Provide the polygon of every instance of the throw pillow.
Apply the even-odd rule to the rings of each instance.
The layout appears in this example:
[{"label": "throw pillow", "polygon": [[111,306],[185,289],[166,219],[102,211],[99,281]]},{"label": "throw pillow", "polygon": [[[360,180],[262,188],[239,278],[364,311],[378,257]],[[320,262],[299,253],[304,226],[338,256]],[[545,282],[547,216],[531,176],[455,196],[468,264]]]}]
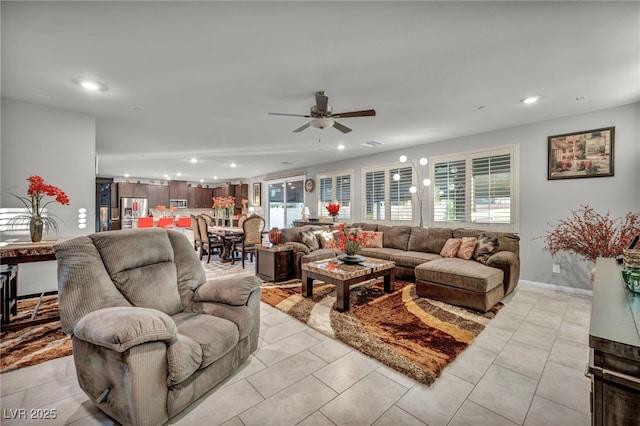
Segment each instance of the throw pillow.
[{"label": "throw pillow", "polygon": [[368,234],[368,237],[364,246],[362,247],[375,248],[383,248],[383,232],[363,231]]},{"label": "throw pillow", "polygon": [[309,251],[313,251],[319,249],[318,241],[313,231],[307,230],[309,231],[302,231],[300,234],[301,242],[310,249],[309,250]]},{"label": "throw pillow", "polygon": [[497,237],[493,237],[486,234],[482,234],[478,239],[478,241],[473,257],[476,260],[481,263],[486,264],[489,257],[500,249],[500,245]]},{"label": "throw pillow", "polygon": [[336,248],[337,244],[336,245],[336,240],[334,237],[334,233],[330,231],[323,231],[318,234],[320,242],[320,247],[324,249],[331,248]]},{"label": "throw pillow", "polygon": [[477,242],[477,238],[473,237],[461,237],[461,244],[455,257],[461,258],[467,260],[471,259],[475,251],[476,246]]},{"label": "throw pillow", "polygon": [[443,257],[448,257],[450,258],[455,257],[461,244],[461,238],[449,238],[441,250],[440,255]]}]

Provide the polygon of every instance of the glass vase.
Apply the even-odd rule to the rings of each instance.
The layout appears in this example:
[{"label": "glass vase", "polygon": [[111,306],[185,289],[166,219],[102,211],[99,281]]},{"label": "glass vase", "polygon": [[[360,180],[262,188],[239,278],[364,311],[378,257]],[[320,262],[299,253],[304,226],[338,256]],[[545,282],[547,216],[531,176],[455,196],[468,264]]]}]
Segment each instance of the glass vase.
[{"label": "glass vase", "polygon": [[43,228],[44,223],[41,216],[32,216],[29,223],[30,237],[32,242],[40,242],[42,238]]}]

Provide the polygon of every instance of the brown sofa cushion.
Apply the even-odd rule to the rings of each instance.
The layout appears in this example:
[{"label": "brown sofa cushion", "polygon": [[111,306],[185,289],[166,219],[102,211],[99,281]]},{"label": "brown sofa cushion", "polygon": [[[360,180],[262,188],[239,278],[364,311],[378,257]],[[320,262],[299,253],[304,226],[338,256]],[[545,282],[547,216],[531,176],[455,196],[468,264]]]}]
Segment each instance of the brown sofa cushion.
[{"label": "brown sofa cushion", "polygon": [[486,266],[479,263],[458,258],[443,258],[418,265],[415,269],[416,279],[460,288],[480,293],[486,293],[496,287],[502,285],[504,274],[501,269]]},{"label": "brown sofa cushion", "polygon": [[309,251],[314,251],[320,248],[319,247],[318,241],[313,231],[309,230],[310,231],[304,231],[300,233],[301,241],[304,244],[309,248]]},{"label": "brown sofa cushion", "polygon": [[386,248],[390,248],[402,250],[407,250],[407,247],[411,230],[411,227],[407,226],[390,226],[378,225],[378,231],[383,232],[383,246]]},{"label": "brown sofa cushion", "polygon": [[412,227],[407,249],[410,251],[418,251],[430,253],[439,254],[447,240],[453,237],[453,234],[451,228],[430,228]]},{"label": "brown sofa cushion", "polygon": [[441,256],[437,254],[421,252],[411,251],[407,251],[405,252],[399,252],[391,255],[389,259],[395,262],[396,266],[410,268],[412,269],[419,265],[423,263],[442,258]]}]

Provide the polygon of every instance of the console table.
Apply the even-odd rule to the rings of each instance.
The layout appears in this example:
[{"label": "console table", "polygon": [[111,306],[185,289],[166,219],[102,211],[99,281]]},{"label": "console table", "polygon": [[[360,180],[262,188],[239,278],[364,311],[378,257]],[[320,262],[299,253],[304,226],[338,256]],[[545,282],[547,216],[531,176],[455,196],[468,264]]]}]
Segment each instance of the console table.
[{"label": "console table", "polygon": [[[15,269],[18,264],[25,263],[55,260],[55,256],[53,246],[56,242],[66,239],[66,237],[52,237],[43,239],[41,242],[34,243],[27,241],[16,241],[5,243],[0,247],[0,264],[7,265]],[[13,284],[7,291],[7,287],[3,288],[6,299],[2,301],[5,306],[11,306],[9,314],[2,322],[2,330],[5,331],[19,329],[25,327],[53,321],[59,320],[59,315],[45,318],[35,319],[39,303],[36,307],[30,321],[22,321],[18,323],[11,323],[11,314],[16,314],[17,300],[17,284]],[[10,281],[6,280],[5,286]],[[44,292],[40,297],[44,297]]]},{"label": "console table", "polygon": [[621,266],[613,259],[598,258],[596,266],[589,336],[591,351],[588,369],[592,383],[592,425],[637,425],[640,420],[640,294],[634,294],[626,288],[621,276]]}]

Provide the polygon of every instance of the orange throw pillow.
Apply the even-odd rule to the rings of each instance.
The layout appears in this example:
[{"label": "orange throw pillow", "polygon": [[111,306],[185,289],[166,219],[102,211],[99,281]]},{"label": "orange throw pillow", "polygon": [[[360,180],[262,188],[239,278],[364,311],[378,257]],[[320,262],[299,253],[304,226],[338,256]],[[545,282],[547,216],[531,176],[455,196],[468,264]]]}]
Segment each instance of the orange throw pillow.
[{"label": "orange throw pillow", "polygon": [[461,238],[451,238],[447,240],[447,241],[439,254],[443,257],[448,257],[450,258],[455,257],[461,244]]},{"label": "orange throw pillow", "polygon": [[476,246],[477,242],[477,238],[473,237],[461,237],[461,244],[457,252],[456,257],[467,260],[471,259],[471,258],[474,253]]},{"label": "orange throw pillow", "polygon": [[373,248],[383,248],[383,232],[364,231],[368,233],[368,237],[364,246],[364,247]]}]

